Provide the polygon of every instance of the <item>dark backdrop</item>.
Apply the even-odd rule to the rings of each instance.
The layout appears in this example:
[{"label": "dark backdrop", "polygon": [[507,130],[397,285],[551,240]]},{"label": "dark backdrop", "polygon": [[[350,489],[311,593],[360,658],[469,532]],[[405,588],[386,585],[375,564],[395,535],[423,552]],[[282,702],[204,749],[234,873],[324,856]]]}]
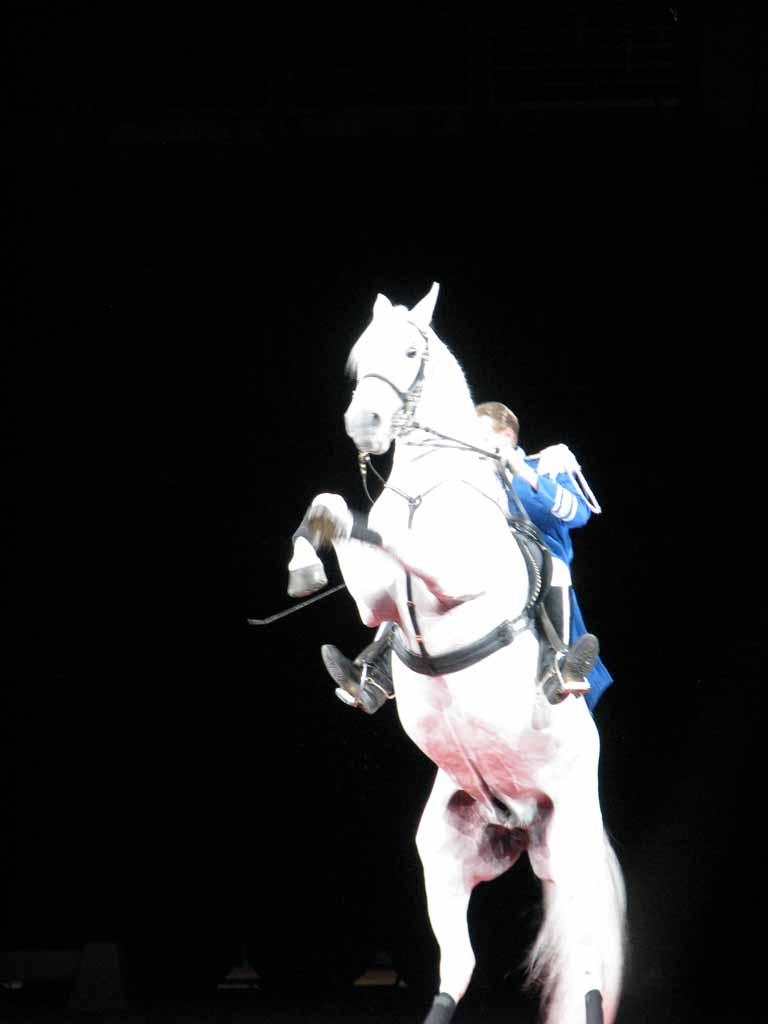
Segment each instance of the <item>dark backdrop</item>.
[{"label": "dark backdrop", "polygon": [[[291,534],[313,493],[337,489],[358,507],[365,503],[341,417],[350,393],[343,365],[379,291],[410,305],[440,281],[435,328],[460,359],[477,400],[502,399],[519,413],[528,450],[564,440],[576,453],[605,511],[575,537],[577,590],[616,682],[598,706],[604,814],[628,877],[633,951],[629,990],[718,1003],[733,993],[749,1008],[758,958],[749,934],[761,906],[758,762],[761,680],[752,521],[761,508],[759,464],[750,451],[758,425],[765,181],[760,142],[765,126],[759,31],[750,20],[664,22],[675,45],[673,74],[648,103],[587,104],[588,76],[560,87],[560,103],[493,102],[487,88],[502,29],[483,8],[438,31],[427,23],[355,32],[353,22],[306,24],[296,47],[284,18],[242,23],[112,14],[98,23],[73,10],[60,18],[17,5],[13,148],[4,503],[8,582],[4,591],[2,876],[3,948],[74,946],[98,937],[122,942],[136,971],[217,977],[244,943],[265,979],[348,980],[384,950],[414,985],[432,986],[435,953],[427,927],[413,837],[432,769],[401,732],[393,705],[370,720],[339,705],[318,656],[324,641],[353,653],[369,639],[344,593],[265,629],[245,622],[283,609]],[[522,864],[473,903],[480,981],[499,986],[515,970],[535,925],[536,886]]]}]

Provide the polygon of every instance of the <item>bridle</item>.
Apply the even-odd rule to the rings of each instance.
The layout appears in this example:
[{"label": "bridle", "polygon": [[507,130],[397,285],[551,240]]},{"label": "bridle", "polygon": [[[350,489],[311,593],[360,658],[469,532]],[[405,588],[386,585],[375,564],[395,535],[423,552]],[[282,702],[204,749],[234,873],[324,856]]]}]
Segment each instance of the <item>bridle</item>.
[{"label": "bridle", "polygon": [[[416,411],[421,398],[425,379],[426,366],[430,358],[429,339],[428,332],[411,319],[407,323],[415,328],[423,339],[424,345],[419,366],[413,381],[405,391],[401,390],[387,377],[378,373],[369,373],[362,376],[358,382],[371,378],[380,380],[389,386],[400,399],[401,405],[392,417],[391,426],[393,439],[404,437],[417,429],[421,429],[415,420]],[[375,503],[367,485],[367,470],[370,468],[384,486],[396,492],[407,501],[412,515],[420,503],[422,496],[412,497],[386,483],[371,462],[370,453],[360,452],[358,456],[358,466],[364,490],[370,502]]]},{"label": "bridle", "polygon": [[401,437],[415,430],[414,416],[422,393],[425,377],[426,366],[430,359],[429,340],[428,333],[414,321],[408,319],[407,323],[414,327],[422,337],[424,344],[419,367],[411,384],[405,391],[400,390],[390,379],[379,373],[369,373],[360,378],[358,384],[363,380],[372,378],[380,380],[385,383],[393,390],[400,400],[401,406],[392,418],[392,430],[393,438]]}]

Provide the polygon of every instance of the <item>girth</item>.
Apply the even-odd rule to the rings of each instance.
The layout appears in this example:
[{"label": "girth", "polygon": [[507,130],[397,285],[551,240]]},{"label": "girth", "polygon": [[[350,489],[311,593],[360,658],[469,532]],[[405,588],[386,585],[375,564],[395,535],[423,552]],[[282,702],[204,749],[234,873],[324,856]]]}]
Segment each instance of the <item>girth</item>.
[{"label": "girth", "polygon": [[532,627],[532,622],[528,615],[524,613],[513,620],[505,620],[482,638],[457,650],[444,655],[416,655],[405,646],[399,629],[393,630],[391,642],[392,649],[406,666],[417,673],[432,676],[449,674],[468,668],[513,642],[522,633]]}]

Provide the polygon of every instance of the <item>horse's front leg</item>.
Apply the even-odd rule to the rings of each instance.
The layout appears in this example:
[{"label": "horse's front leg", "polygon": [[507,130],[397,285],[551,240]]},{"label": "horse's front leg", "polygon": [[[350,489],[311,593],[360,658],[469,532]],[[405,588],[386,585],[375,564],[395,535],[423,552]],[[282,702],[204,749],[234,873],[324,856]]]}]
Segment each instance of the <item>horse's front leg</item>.
[{"label": "horse's front leg", "polygon": [[293,547],[292,556],[288,566],[289,572],[288,594],[292,597],[305,597],[321,589],[328,583],[323,564],[317,552],[333,543],[348,540],[354,534],[357,539],[372,540],[380,544],[381,538],[367,530],[364,517],[354,515],[348,508],[345,501],[340,495],[325,493],[314,498],[292,538]]},{"label": "horse's front leg", "polygon": [[[474,544],[458,551],[453,547],[451,560],[445,558],[446,544],[442,533],[428,530],[416,537],[407,532],[399,536],[397,543],[383,542],[381,535],[369,528],[367,516],[350,510],[341,495],[321,494],[314,499],[294,536],[294,554],[289,566],[289,594],[294,597],[304,596],[324,587],[328,580],[316,551],[331,543],[335,548],[346,583],[358,605],[362,620],[368,625],[375,625],[397,616],[397,609],[389,596],[398,569],[419,578],[444,609],[452,608],[479,595],[487,585],[487,567],[502,563],[491,541],[499,524],[496,517],[488,524],[490,530],[484,531],[482,521]],[[483,506],[478,512],[476,520],[487,511]],[[499,541],[509,543],[506,531]],[[362,542],[350,545],[350,541]]]},{"label": "horse's front leg", "polygon": [[340,495],[324,493],[314,498],[293,538],[293,555],[289,565],[289,595],[295,597],[304,596],[322,588],[327,582],[325,571],[317,552],[330,545],[334,547],[344,580],[357,605],[362,620],[366,625],[373,626],[396,617],[397,611],[390,594],[395,573],[395,565],[382,549],[380,536],[367,528],[367,517],[352,512]]},{"label": "horse's front leg", "polygon": [[292,597],[305,597],[323,588],[328,582],[323,563],[316,552],[332,541],[337,533],[340,537],[345,533],[349,512],[343,498],[339,495],[322,494],[314,498],[292,538],[292,556],[288,566],[289,575],[288,594]]}]

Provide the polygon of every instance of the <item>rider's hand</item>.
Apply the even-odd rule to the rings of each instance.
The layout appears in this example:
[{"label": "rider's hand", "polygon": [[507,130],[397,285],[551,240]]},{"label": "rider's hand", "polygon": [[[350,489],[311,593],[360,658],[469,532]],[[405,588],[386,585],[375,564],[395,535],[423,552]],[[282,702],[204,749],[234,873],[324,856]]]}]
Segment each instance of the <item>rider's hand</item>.
[{"label": "rider's hand", "polygon": [[534,489],[538,490],[538,476],[535,470],[526,463],[523,451],[519,448],[514,448],[506,453],[504,460],[504,465],[508,472],[523,479]]},{"label": "rider's hand", "polygon": [[507,468],[513,475],[525,477],[525,471],[530,467],[527,467],[523,453],[518,447],[507,451],[504,457],[504,463]]}]

